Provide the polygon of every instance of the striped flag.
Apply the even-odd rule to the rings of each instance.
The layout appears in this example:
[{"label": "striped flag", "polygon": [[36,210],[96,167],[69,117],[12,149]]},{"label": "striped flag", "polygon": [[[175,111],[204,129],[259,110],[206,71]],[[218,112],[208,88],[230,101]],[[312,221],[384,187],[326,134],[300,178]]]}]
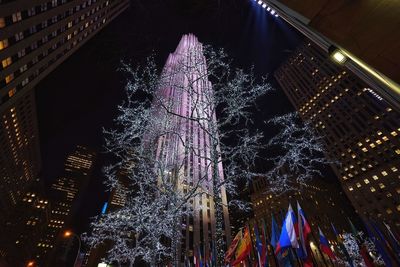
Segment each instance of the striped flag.
[{"label": "striped flag", "polygon": [[301,207],[298,201],[297,203],[298,215],[298,230],[300,245],[298,250],[298,256],[303,262],[305,267],[312,267],[313,265],[311,257],[308,239],[308,236],[311,232],[311,228],[306,219],[304,212]]},{"label": "striped flag", "polygon": [[318,227],[319,232],[320,246],[321,251],[325,254],[330,258],[334,260],[337,258],[331,249],[328,241],[324,235],[321,229]]},{"label": "striped flag", "polygon": [[279,240],[276,247],[275,252],[276,254],[280,252],[282,249],[287,248],[298,248],[299,246],[295,230],[296,219],[292,208],[290,204],[289,205],[288,212],[287,212],[282,228]]}]

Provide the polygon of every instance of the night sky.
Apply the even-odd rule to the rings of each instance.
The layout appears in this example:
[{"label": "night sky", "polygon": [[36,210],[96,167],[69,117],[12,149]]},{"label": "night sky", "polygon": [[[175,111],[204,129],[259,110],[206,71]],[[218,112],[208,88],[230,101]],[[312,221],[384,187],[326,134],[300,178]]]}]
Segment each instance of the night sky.
[{"label": "night sky", "polygon": [[107,160],[107,156],[102,153],[103,138],[102,127],[109,128],[113,127],[113,119],[116,115],[116,107],[124,98],[125,77],[117,70],[121,60],[134,63],[140,61],[154,52],[161,69],[170,51],[174,51],[182,35],[188,33],[194,33],[202,43],[224,48],[238,67],[247,68],[253,65],[258,76],[269,74],[270,81],[276,89],[273,94],[269,94],[259,101],[261,109],[256,115],[256,119],[261,122],[276,114],[285,113],[293,109],[289,102],[272,77],[274,71],[286,58],[295,47],[300,44],[302,37],[280,18],[274,18],[252,0],[135,0],[131,2],[131,7],[88,42],[37,86],[37,105],[42,158],[43,162],[42,176],[47,186],[62,173],[65,157],[79,144],[89,147],[99,153],[96,170],[80,210],[81,220],[74,226],[80,231],[87,229],[88,218],[99,213],[102,205],[108,199],[102,184],[101,168]]}]

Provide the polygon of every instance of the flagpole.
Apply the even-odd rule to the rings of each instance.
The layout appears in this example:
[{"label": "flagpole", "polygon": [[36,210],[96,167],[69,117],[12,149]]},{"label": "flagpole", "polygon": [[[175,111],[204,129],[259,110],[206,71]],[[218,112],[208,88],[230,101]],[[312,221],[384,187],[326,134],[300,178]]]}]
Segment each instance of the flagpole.
[{"label": "flagpole", "polygon": [[[324,256],[321,251],[319,245],[317,245],[317,241],[316,240],[318,239],[316,239],[313,231],[311,229],[311,233],[317,248],[317,249],[321,256],[324,264],[325,266],[329,267],[326,262]],[[311,249],[312,251],[312,248]]]}]

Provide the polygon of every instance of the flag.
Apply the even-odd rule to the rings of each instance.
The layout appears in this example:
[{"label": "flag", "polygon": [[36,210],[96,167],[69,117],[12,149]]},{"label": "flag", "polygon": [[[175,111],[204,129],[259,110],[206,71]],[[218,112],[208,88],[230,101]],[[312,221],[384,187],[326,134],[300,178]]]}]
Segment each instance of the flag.
[{"label": "flag", "polygon": [[304,263],[304,267],[309,267],[313,266],[309,247],[308,236],[311,232],[311,228],[306,219],[304,212],[301,207],[298,201],[297,203],[298,215],[298,234],[300,243],[297,255]]},{"label": "flag", "polygon": [[272,223],[270,224],[272,225],[271,240],[270,242],[272,246],[274,249],[274,251],[276,247],[279,239],[278,240],[279,233],[279,229],[277,224],[275,220],[273,215],[271,215],[272,219]]},{"label": "flag", "polygon": [[262,253],[261,258],[263,266],[264,267],[268,267],[268,257],[267,240],[267,235],[266,237],[267,230],[266,225],[264,219],[262,219],[262,237],[263,235],[262,243],[263,247],[262,248]]},{"label": "flag", "polygon": [[298,248],[299,246],[295,230],[295,225],[296,221],[294,213],[292,208],[290,204],[289,203],[288,213],[287,211],[286,217],[283,223],[279,240],[276,246],[275,253],[277,253],[281,251],[281,249],[286,248]]},{"label": "flag", "polygon": [[318,228],[319,232],[320,246],[321,251],[325,254],[330,258],[334,260],[337,258],[331,249],[328,241],[324,235],[319,227]]},{"label": "flag", "polygon": [[236,249],[235,256],[235,260],[230,264],[235,265],[239,263],[243,260],[250,254],[251,250],[251,238],[250,234],[249,229],[250,228],[246,227],[242,238],[238,244]]},{"label": "flag", "polygon": [[379,239],[379,237],[378,239],[370,228],[369,228],[367,223],[365,221],[364,224],[366,231],[367,229],[368,234],[374,243],[376,248],[378,252],[381,256],[383,261],[385,262],[385,266],[391,267],[393,266],[389,255],[386,252],[383,245]]},{"label": "flag", "polygon": [[392,244],[392,246],[397,256],[400,257],[400,243],[397,239],[393,232],[391,230],[390,226],[383,222],[388,232],[388,235]]},{"label": "flag", "polygon": [[257,257],[258,265],[259,267],[263,267],[262,257],[263,249],[263,244],[260,237],[257,224],[256,222],[254,225],[254,231],[256,239],[256,243]]},{"label": "flag", "polygon": [[356,240],[360,250],[360,253],[366,266],[367,267],[373,267],[374,265],[372,260],[368,254],[368,252],[366,246],[363,244],[362,243],[358,234],[358,231],[349,218],[348,219],[349,223],[354,236]]},{"label": "flag", "polygon": [[203,267],[203,260],[200,246],[198,246],[198,255],[199,267]]},{"label": "flag", "polygon": [[225,254],[225,263],[229,263],[234,255],[237,247],[239,243],[242,238],[242,230],[240,229],[239,231],[231,243],[231,244],[226,253]]},{"label": "flag", "polygon": [[332,228],[337,240],[338,244],[339,247],[342,252],[346,258],[347,261],[350,266],[350,267],[354,267],[353,261],[350,256],[345,246],[344,246],[341,238],[333,224],[332,222],[331,224]]}]

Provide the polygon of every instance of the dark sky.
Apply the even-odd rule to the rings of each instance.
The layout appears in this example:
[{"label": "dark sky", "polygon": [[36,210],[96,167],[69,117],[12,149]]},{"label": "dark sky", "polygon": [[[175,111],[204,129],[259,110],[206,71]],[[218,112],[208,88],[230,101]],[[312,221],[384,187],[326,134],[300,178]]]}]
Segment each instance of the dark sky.
[{"label": "dark sky", "polygon": [[[116,114],[116,107],[124,98],[124,87],[125,81],[123,75],[117,71],[121,60],[136,62],[155,52],[161,68],[170,52],[174,51],[182,35],[186,33],[194,33],[202,43],[224,48],[233,59],[236,66],[246,68],[254,65],[257,75],[265,75],[270,73],[271,83],[275,85],[272,75],[274,71],[300,42],[302,38],[281,19],[273,17],[252,0],[133,0],[130,8],[112,22],[96,36],[89,41],[37,86],[37,104],[43,168],[42,175],[48,184],[62,173],[64,158],[79,144],[90,147],[101,153],[103,142],[102,127],[111,128]],[[101,185],[102,177],[100,169],[107,157],[100,154],[95,175],[92,180],[81,209],[84,220],[80,225],[85,225],[88,217],[99,213],[103,202],[108,198]],[[278,87],[276,92],[265,97],[261,101],[262,110],[257,115],[258,119],[263,120],[276,113],[282,113],[292,110],[291,105]]]}]

